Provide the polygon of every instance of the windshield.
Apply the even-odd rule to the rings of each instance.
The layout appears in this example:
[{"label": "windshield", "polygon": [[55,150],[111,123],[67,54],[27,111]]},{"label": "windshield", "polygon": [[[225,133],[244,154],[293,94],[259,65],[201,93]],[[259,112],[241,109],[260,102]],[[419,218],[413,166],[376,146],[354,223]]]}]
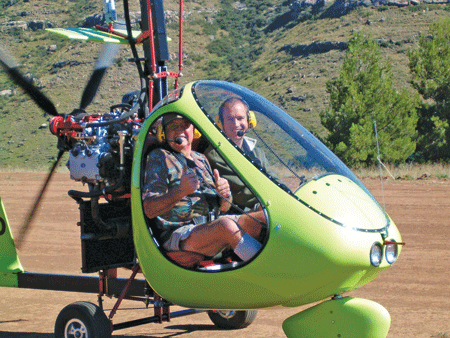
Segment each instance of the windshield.
[{"label": "windshield", "polygon": [[254,113],[256,126],[247,131],[246,136],[252,143],[256,142],[256,146],[264,150],[269,165],[268,176],[273,177],[286,186],[289,192],[293,193],[305,183],[329,174],[338,174],[349,178],[361,187],[374,199],[364,186],[350,170],[345,166],[343,162],[305,128],[280,108],[261,96],[244,87],[230,83],[218,81],[200,81],[193,84],[193,93],[199,105],[209,118],[215,121],[222,103],[231,97],[235,97],[245,101],[248,105],[250,111]]}]

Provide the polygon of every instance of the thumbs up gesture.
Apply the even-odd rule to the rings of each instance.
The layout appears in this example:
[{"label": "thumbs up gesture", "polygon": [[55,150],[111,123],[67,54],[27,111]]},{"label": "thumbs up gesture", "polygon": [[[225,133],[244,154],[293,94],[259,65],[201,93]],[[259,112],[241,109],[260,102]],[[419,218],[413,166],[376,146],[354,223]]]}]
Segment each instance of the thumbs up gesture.
[{"label": "thumbs up gesture", "polygon": [[227,179],[221,177],[217,169],[214,169],[214,173],[213,171],[215,181],[216,189],[218,193],[222,196],[228,199],[231,195],[230,187]]}]

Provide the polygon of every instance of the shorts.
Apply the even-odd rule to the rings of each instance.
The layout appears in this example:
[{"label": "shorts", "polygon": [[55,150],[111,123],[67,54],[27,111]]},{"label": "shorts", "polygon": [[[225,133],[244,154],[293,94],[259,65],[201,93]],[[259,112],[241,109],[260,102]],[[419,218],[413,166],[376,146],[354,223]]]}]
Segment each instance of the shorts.
[{"label": "shorts", "polygon": [[173,231],[171,235],[167,241],[163,244],[163,248],[168,251],[181,251],[179,247],[180,242],[188,238],[196,226],[195,224],[189,224],[180,227]]},{"label": "shorts", "polygon": [[[187,239],[198,224],[189,224],[180,227],[173,231],[168,240],[163,244],[163,248],[168,251],[183,251],[179,249],[180,242]],[[218,218],[226,217],[232,220],[237,223],[239,219],[240,215],[236,215],[232,214],[233,215],[223,215]]]}]

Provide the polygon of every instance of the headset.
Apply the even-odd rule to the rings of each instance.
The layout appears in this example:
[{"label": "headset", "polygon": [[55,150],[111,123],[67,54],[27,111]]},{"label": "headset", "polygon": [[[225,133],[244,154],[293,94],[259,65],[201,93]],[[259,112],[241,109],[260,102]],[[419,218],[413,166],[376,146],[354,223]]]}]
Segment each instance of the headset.
[{"label": "headset", "polygon": [[236,101],[241,103],[244,105],[247,112],[248,124],[249,129],[255,128],[257,124],[256,116],[255,115],[254,111],[250,110],[248,104],[242,99],[234,97],[231,97],[224,101],[219,108],[219,112],[217,116],[215,118],[215,122],[218,126],[219,128],[223,130],[223,111],[225,106],[229,103],[233,101]]},{"label": "headset", "polygon": [[[160,143],[165,143],[166,141],[165,133],[163,124],[162,122],[157,126],[156,133],[156,138],[159,144]],[[198,129],[197,129],[194,124],[194,140],[197,139],[201,138],[202,135]]]}]

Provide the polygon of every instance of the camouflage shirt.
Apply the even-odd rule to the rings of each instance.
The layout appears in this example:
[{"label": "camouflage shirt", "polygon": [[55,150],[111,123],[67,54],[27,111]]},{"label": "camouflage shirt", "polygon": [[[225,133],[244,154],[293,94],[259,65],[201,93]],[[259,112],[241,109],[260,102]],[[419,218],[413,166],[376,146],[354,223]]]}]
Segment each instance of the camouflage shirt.
[{"label": "camouflage shirt", "polygon": [[193,223],[195,217],[208,215],[210,211],[219,206],[215,191],[207,185],[215,187],[210,166],[204,155],[193,151],[192,156],[193,160],[187,159],[183,154],[169,151],[164,149],[154,149],[148,156],[145,172],[142,196],[142,200],[155,196],[159,196],[167,193],[172,187],[180,184],[180,179],[184,170],[194,170],[198,177],[200,182],[200,188],[193,193],[184,197],[169,211],[157,217],[157,225],[162,231],[172,230],[187,224]]}]

